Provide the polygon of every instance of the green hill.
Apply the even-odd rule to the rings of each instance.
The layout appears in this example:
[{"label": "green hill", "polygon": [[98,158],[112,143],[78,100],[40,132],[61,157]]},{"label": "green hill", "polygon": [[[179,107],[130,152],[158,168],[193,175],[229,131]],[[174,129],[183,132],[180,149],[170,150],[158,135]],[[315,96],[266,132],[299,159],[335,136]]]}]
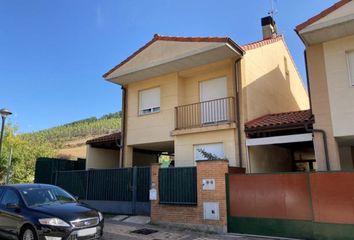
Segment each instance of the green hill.
[{"label": "green hill", "polygon": [[66,142],[89,137],[93,137],[99,135],[107,134],[118,131],[120,128],[121,118],[121,114],[117,112],[118,113],[113,113],[107,114],[99,118],[93,117],[73,122],[59,126],[35,132],[23,134],[23,138],[31,140],[39,144],[42,143],[51,143],[54,149],[59,149],[63,147]]}]

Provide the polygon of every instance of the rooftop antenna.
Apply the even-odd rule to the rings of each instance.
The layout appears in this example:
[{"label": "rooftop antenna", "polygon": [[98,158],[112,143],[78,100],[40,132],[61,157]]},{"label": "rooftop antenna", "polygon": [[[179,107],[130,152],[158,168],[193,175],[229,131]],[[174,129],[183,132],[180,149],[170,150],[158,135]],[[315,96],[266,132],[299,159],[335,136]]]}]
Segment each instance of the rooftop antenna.
[{"label": "rooftop antenna", "polygon": [[274,20],[274,17],[278,12],[275,6],[277,2],[277,0],[270,0],[271,9],[270,10],[268,13],[268,15],[270,15]]}]

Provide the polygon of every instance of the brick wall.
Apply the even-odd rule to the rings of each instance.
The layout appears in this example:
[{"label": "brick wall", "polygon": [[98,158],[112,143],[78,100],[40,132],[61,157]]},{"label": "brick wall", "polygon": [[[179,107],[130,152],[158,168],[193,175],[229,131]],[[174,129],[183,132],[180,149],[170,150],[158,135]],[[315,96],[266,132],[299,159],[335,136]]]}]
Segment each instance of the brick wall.
[{"label": "brick wall", "polygon": [[[222,160],[216,160],[212,161],[201,161],[197,162],[197,178],[198,200],[197,206],[189,206],[173,205],[159,204],[159,193],[157,196],[157,200],[151,202],[151,221],[154,223],[160,223],[177,225],[181,225],[188,227],[196,228],[209,231],[220,232],[225,232],[227,223],[226,195],[225,186],[225,174],[228,173],[228,161]],[[203,203],[206,202],[215,202],[219,203],[219,220],[204,220],[204,212]],[[159,165],[152,165],[152,184],[156,189],[158,193]],[[203,179],[215,179],[215,190],[203,190]]]}]

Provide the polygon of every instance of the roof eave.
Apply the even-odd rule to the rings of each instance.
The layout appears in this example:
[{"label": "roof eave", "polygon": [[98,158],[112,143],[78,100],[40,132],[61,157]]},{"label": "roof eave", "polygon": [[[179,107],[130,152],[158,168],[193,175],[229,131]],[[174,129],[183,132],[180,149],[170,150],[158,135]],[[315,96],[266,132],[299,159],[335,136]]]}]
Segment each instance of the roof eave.
[{"label": "roof eave", "polygon": [[112,79],[111,74],[120,67],[131,60],[132,59],[145,49],[147,48],[155,42],[159,40],[164,41],[168,41],[189,42],[206,42],[223,43],[227,44],[242,56],[246,53],[245,52],[242,47],[235,42],[230,38],[226,37],[212,37],[208,38],[204,37],[198,38],[200,37],[177,37],[161,36],[157,34],[155,34],[153,38],[147,43],[142,47],[140,48],[127,58],[123,61],[114,67],[103,75],[103,78],[107,80]]},{"label": "roof eave", "polygon": [[128,80],[134,78],[134,81],[141,81],[141,80],[184,70],[195,67],[223,60],[230,58],[242,58],[245,53],[238,45],[234,43],[231,40],[221,45],[214,47],[210,47],[193,52],[171,59],[166,59],[148,66],[144,66],[139,68],[131,69],[125,72],[121,72],[118,76],[111,73],[110,76],[106,76],[105,79],[110,82],[121,85],[124,85],[132,81]]}]

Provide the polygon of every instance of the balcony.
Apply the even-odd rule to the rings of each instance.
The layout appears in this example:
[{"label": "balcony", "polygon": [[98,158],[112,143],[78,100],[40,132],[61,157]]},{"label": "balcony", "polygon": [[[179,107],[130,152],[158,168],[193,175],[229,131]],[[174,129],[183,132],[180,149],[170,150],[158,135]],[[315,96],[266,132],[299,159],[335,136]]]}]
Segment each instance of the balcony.
[{"label": "balcony", "polygon": [[202,102],[179,106],[175,108],[175,130],[180,130],[196,128],[218,125],[235,122],[235,118],[234,97],[227,97],[224,98]]}]

